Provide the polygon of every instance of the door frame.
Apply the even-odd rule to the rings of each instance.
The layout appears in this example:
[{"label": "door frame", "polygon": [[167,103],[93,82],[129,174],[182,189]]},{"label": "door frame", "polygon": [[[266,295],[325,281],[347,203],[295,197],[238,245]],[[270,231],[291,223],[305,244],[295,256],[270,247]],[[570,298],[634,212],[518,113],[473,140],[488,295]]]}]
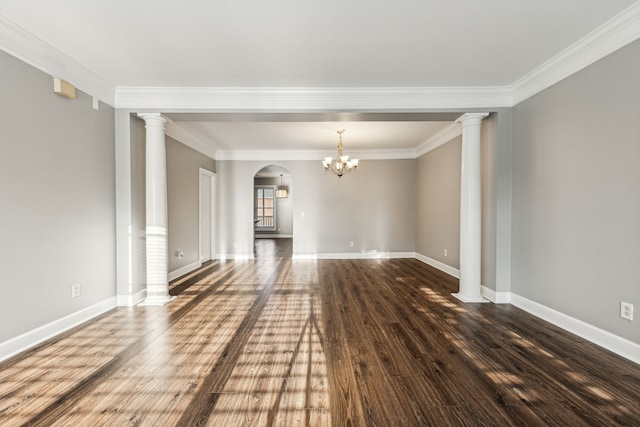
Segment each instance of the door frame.
[{"label": "door frame", "polygon": [[[198,189],[199,187],[198,197],[199,201],[198,216],[198,254],[199,262],[202,263],[217,258],[216,253],[216,242],[215,238],[216,234],[216,222],[217,214],[216,209],[217,205],[217,201],[216,197],[217,193],[216,183],[217,177],[216,173],[215,173],[203,168],[199,168]],[[209,259],[203,259],[201,255],[202,243],[202,225],[201,210],[202,196],[201,180],[202,176],[209,177],[210,181],[210,228],[210,240]]]}]

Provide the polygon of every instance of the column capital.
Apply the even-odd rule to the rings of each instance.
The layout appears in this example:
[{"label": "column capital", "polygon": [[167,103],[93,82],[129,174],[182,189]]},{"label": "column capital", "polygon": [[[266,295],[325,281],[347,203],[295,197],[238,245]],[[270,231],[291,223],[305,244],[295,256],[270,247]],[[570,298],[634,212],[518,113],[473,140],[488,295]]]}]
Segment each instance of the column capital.
[{"label": "column capital", "polygon": [[481,113],[466,113],[461,116],[457,119],[454,121],[457,123],[462,123],[464,127],[467,124],[472,124],[479,123],[490,114],[487,112],[483,112]]},{"label": "column capital", "polygon": [[163,117],[161,113],[138,113],[137,116],[141,118],[145,121],[145,126],[147,127],[151,126],[155,126],[164,128],[169,119]]}]

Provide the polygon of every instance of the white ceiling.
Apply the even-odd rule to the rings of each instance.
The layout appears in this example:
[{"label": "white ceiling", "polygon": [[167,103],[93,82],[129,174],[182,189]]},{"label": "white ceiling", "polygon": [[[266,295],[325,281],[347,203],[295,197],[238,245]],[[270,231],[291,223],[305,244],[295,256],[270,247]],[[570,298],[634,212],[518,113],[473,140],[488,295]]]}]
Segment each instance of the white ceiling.
[{"label": "white ceiling", "polygon": [[[187,1],[167,0],[0,0],[0,15],[117,87],[142,86],[160,87],[335,88],[385,87],[390,88],[425,87],[498,87],[511,85],[584,37],[632,4],[635,0],[483,0],[380,0],[318,1],[282,0],[191,0]],[[418,146],[447,124],[440,121],[371,120],[357,116],[344,120],[302,120],[288,116],[267,119],[252,117],[229,121],[214,115],[194,117],[174,115],[172,119],[184,129],[217,149],[318,149],[327,144],[336,145],[336,129],[346,128],[345,147],[374,149],[399,149]]]}]

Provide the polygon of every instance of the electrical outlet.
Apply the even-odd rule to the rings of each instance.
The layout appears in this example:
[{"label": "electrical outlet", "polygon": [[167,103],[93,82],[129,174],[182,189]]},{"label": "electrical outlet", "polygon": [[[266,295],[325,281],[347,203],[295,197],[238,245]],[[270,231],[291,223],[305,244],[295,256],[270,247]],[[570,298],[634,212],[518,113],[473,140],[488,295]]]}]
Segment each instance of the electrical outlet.
[{"label": "electrical outlet", "polygon": [[448,250],[446,249],[444,249],[444,255],[445,257],[448,256]]},{"label": "electrical outlet", "polygon": [[72,285],[71,290],[71,297],[74,298],[79,297],[81,293],[80,285],[79,283],[77,284]]},{"label": "electrical outlet", "polygon": [[353,248],[354,247],[354,243],[353,241],[349,241],[349,247]]},{"label": "electrical outlet", "polygon": [[633,305],[629,303],[624,302],[620,302],[620,316],[624,319],[626,319],[632,321],[633,319]]}]

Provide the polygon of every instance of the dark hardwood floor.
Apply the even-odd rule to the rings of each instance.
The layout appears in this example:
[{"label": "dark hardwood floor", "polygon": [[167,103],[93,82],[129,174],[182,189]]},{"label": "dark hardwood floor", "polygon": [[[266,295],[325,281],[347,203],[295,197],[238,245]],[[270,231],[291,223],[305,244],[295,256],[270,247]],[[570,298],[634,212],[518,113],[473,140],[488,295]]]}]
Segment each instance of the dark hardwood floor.
[{"label": "dark hardwood floor", "polygon": [[291,261],[291,240],[258,240],[255,261],[214,261],[171,284],[171,293],[179,297],[164,307],[140,306],[117,309],[0,364],[0,426],[27,425],[98,426],[108,425],[187,426],[300,425],[333,426],[588,426],[640,426],[640,366],[615,355],[509,305],[463,304],[449,295],[457,289],[457,280],[414,259]]}]

